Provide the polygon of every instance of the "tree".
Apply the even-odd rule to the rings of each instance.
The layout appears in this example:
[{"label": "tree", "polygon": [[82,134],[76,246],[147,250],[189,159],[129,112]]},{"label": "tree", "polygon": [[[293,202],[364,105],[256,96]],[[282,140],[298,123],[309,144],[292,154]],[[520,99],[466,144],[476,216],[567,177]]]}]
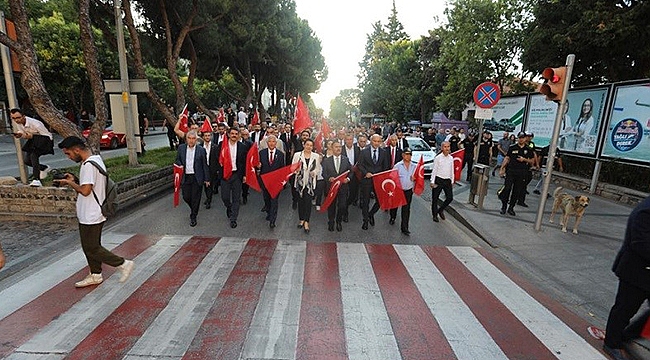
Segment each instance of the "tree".
[{"label": "tree", "polygon": [[361,93],[359,89],[345,89],[340,91],[338,96],[331,100],[329,118],[336,120],[342,123],[349,119],[349,115],[356,112],[359,112],[360,100],[360,95]]}]

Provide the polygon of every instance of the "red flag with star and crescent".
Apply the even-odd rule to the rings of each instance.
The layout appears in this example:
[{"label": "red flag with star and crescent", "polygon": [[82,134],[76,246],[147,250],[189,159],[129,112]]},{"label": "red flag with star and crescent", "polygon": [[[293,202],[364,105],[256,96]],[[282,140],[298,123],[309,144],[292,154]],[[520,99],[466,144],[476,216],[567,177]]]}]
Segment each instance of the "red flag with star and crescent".
[{"label": "red flag with star and crescent", "polygon": [[208,117],[203,123],[201,129],[200,127],[200,132],[203,133],[212,133],[213,131],[213,130],[210,119]]},{"label": "red flag with star and crescent", "polygon": [[232,175],[233,167],[230,150],[229,142],[227,138],[226,133],[224,133],[222,142],[221,143],[221,150],[219,156],[219,162],[222,167],[223,175],[223,179],[228,180]]},{"label": "red flag with star and crescent", "polygon": [[293,134],[300,134],[304,130],[312,126],[313,123],[309,115],[308,109],[304,103],[300,96],[297,97],[297,102],[294,121],[294,129]]},{"label": "red flag with star and crescent", "polygon": [[423,193],[425,186],[424,167],[424,163],[423,156],[421,156],[419,161],[416,167],[414,175],[415,179],[414,184],[414,188],[413,192],[417,195],[421,195]]},{"label": "red flag with star and crescent", "polygon": [[189,112],[187,105],[186,103],[181,114],[179,118],[180,124],[178,129],[184,133],[187,133],[189,130],[188,124]]},{"label": "red flag with star and crescent", "polygon": [[265,174],[261,175],[261,178],[265,188],[268,192],[271,198],[275,199],[279,194],[288,180],[295,171],[301,166],[301,161],[296,163],[292,164]]},{"label": "red flag with star and crescent", "polygon": [[260,123],[260,119],[258,110],[255,110],[254,116],[253,117],[251,121],[251,125],[258,125],[256,124]]},{"label": "red flag with star and crescent", "polygon": [[326,198],[322,204],[321,203],[320,212],[325,212],[333,202],[338,194],[341,185],[345,184],[345,180],[348,176],[350,169],[335,178],[331,183],[329,191]]},{"label": "red flag with star and crescent", "polygon": [[397,169],[393,169],[383,172],[377,173],[372,176],[375,192],[381,209],[386,210],[400,207],[407,204],[407,201],[401,186]]},{"label": "red flag with star and crescent", "polygon": [[222,108],[220,108],[217,117],[217,122],[218,124],[227,122],[226,121],[226,117],[225,116],[224,109]]},{"label": "red flag with star and crescent", "polygon": [[246,161],[247,165],[246,170],[246,183],[251,188],[261,193],[261,188],[258,181],[256,173],[256,169],[260,162],[258,147],[257,143],[253,143],[247,154]]},{"label": "red flag with star and crescent", "polygon": [[450,154],[453,156],[454,164],[454,182],[459,181],[461,177],[461,174],[463,166],[463,162],[465,151],[465,149],[460,149]]},{"label": "red flag with star and crescent", "polygon": [[321,130],[315,138],[314,143],[315,148],[318,153],[323,153],[323,144],[326,139],[326,135],[328,138],[330,133],[331,133],[331,129],[325,119],[323,119],[322,123]]},{"label": "red flag with star and crescent", "polygon": [[180,200],[181,180],[182,179],[184,172],[184,168],[182,165],[174,164],[173,168],[174,180],[174,187],[173,206],[176,207],[180,204]]}]

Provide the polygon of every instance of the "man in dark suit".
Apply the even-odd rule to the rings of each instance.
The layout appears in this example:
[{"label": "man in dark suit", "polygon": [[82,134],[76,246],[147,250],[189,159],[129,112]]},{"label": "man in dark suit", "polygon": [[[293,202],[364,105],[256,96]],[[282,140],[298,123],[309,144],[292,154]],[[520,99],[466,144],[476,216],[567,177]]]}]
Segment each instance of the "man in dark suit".
[{"label": "man in dark suit", "polygon": [[[342,154],[346,156],[353,167],[359,163],[360,157],[361,149],[354,144],[354,138],[352,134],[347,134],[345,137],[345,144],[342,150]],[[359,194],[359,180],[353,170],[353,174],[348,185],[349,191],[347,203],[348,206],[353,205],[357,205]],[[343,222],[348,222],[348,214],[346,213],[343,218]]]},{"label": "man in dark suit", "polygon": [[650,197],[648,197],[633,210],[628,220],[624,241],[613,265],[613,271],[619,278],[619,284],[615,302],[610,312],[607,323],[606,334],[603,347],[604,351],[615,359],[628,359],[623,349],[625,342],[638,336],[641,329],[631,329],[633,326],[628,327],[630,320],[637,312],[645,300],[650,300]]},{"label": "man in dark suit", "polygon": [[[260,151],[259,158],[260,156],[260,175],[268,173],[281,168],[285,166],[285,154],[277,149],[277,142],[278,140],[275,135],[270,135],[267,139],[267,143],[268,147]],[[265,207],[267,213],[266,220],[268,220],[271,229],[275,228],[278,210],[278,200],[279,194],[274,200],[264,186],[262,182],[259,182],[262,188]]]},{"label": "man in dark suit", "polygon": [[284,126],[284,130],[279,136],[281,141],[283,142],[285,151],[285,164],[287,164],[291,161],[292,157],[292,149],[293,145],[292,136],[292,128],[291,124],[285,124]]},{"label": "man in dark suit", "polygon": [[389,169],[390,161],[388,154],[385,150],[381,148],[382,136],[374,133],[371,137],[371,145],[367,148],[361,151],[360,155],[359,168],[363,177],[360,184],[360,189],[361,199],[360,203],[363,219],[362,229],[367,231],[369,223],[372,227],[375,224],[374,215],[379,209],[379,203],[376,201],[371,210],[369,210],[370,195],[373,191],[373,184],[372,175]]},{"label": "man in dark suit", "polygon": [[402,160],[402,152],[403,150],[398,147],[398,140],[399,140],[397,135],[391,135],[389,138],[389,145],[386,149],[389,155],[390,160],[389,161],[389,165],[391,169],[395,166],[395,164]]},{"label": "man in dark suit", "polygon": [[[237,219],[239,211],[242,183],[246,180],[245,176],[246,170],[246,147],[243,143],[239,142],[239,132],[238,128],[232,128],[228,130],[228,140],[219,144],[217,151],[220,155],[224,146],[229,146],[230,158],[220,159],[220,172],[222,192],[221,191],[222,200],[226,208],[226,213],[230,221],[231,228],[237,228]],[[225,168],[224,164],[228,164],[232,165],[232,174],[227,178],[228,174],[224,173]]]},{"label": "man in dark suit", "polygon": [[351,165],[347,157],[342,154],[342,148],[341,144],[337,142],[332,142],[332,156],[327,157],[322,163],[322,174],[324,179],[331,187],[334,182],[334,179],[347,171],[351,171],[341,184],[336,198],[328,209],[328,231],[334,231],[335,222],[337,231],[342,231],[342,220],[347,217],[348,207],[347,199],[348,197],[348,184],[354,175],[351,170]]},{"label": "man in dark suit", "polygon": [[219,168],[217,147],[212,140],[212,132],[204,132],[202,135],[203,143],[202,147],[206,150],[207,158],[206,157],[209,170],[209,176],[210,186],[205,186],[205,191],[206,199],[204,203],[206,209],[210,209],[213,196],[215,189],[216,181],[218,177],[218,170]]},{"label": "man in dark suit", "polygon": [[[245,150],[247,155],[251,147],[252,147],[253,143],[250,139],[250,137],[247,129],[243,128],[241,128],[240,133],[240,137],[239,141],[245,145]],[[247,204],[249,193],[250,187],[247,183],[242,183],[242,202],[243,204]]]},{"label": "man in dark suit", "polygon": [[[402,129],[398,129],[396,132],[397,142],[396,140],[396,145],[400,150],[404,150],[404,149],[409,147],[408,145],[408,141],[406,140],[405,135]],[[401,157],[398,157],[396,161],[397,162],[401,161]]]},{"label": "man in dark suit", "polygon": [[190,217],[190,226],[197,226],[197,216],[200,206],[203,185],[210,187],[210,173],[207,162],[207,154],[204,148],[197,145],[198,133],[194,130],[190,130],[185,136],[186,142],[178,147],[177,156],[175,163],[184,167],[184,175],[182,181],[182,193],[184,201],[189,205],[191,210]]}]

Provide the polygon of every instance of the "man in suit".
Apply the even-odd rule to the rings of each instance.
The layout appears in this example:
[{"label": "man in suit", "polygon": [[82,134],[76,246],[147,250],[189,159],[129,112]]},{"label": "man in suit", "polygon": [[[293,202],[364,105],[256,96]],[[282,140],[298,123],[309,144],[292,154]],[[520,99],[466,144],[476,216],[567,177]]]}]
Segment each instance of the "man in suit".
[{"label": "man in suit", "polygon": [[389,169],[390,161],[388,154],[385,150],[380,147],[382,143],[382,139],[381,135],[373,134],[370,139],[372,144],[360,153],[359,169],[362,175],[362,179],[360,185],[360,202],[363,218],[362,230],[367,230],[369,223],[372,227],[375,224],[374,215],[379,209],[379,203],[376,201],[371,210],[369,210],[370,195],[373,191],[373,184],[372,175]]},{"label": "man in suit", "polygon": [[389,161],[390,163],[390,168],[394,168],[395,164],[402,160],[402,152],[403,150],[398,147],[398,140],[399,140],[397,135],[391,135],[389,138],[389,146],[385,149],[388,151],[390,159]]},{"label": "man in suit", "polygon": [[[396,132],[397,141],[396,142],[396,146],[401,150],[403,150],[408,147],[408,143],[406,139],[402,129],[398,129]],[[401,157],[398,157],[396,161],[397,162],[401,161]]]},{"label": "man in suit", "polygon": [[631,318],[637,313],[643,302],[650,299],[650,197],[648,197],[636,207],[629,216],[624,240],[621,248],[615,259],[612,269],[619,279],[619,284],[615,302],[610,312],[607,323],[603,350],[614,359],[631,359],[623,350],[625,342],[638,336],[641,330],[633,326],[628,326]]},{"label": "man in suit", "polygon": [[251,134],[250,138],[252,142],[257,143],[259,144],[260,142],[263,138],[265,134],[265,131],[261,129],[261,125],[259,124],[255,124],[253,128],[253,132]]},{"label": "man in suit", "polygon": [[338,193],[335,200],[328,209],[328,231],[334,231],[335,222],[337,231],[342,231],[342,220],[347,217],[348,207],[348,184],[354,176],[352,171],[350,162],[346,156],[342,155],[342,145],[335,141],[332,145],[332,156],[326,158],[322,163],[322,174],[326,182],[332,186],[335,178],[347,171],[351,171],[340,186]]},{"label": "man in suit", "polygon": [[204,148],[197,145],[198,133],[194,130],[190,130],[185,136],[186,142],[178,147],[177,156],[175,163],[184,167],[184,175],[181,183],[183,199],[190,207],[190,226],[197,226],[197,217],[200,206],[203,185],[210,186],[210,182],[209,175],[210,173],[207,162],[207,154]]},{"label": "man in suit", "polygon": [[218,177],[218,170],[219,168],[217,147],[212,140],[212,132],[204,132],[202,135],[203,143],[203,147],[206,151],[207,156],[206,158],[208,166],[209,171],[209,175],[208,179],[211,185],[205,187],[205,191],[206,199],[204,203],[206,209],[210,209],[213,195],[215,191],[216,180]]},{"label": "man in suit", "polygon": [[[267,148],[260,151],[260,175],[268,173],[281,168],[285,166],[285,154],[277,148],[278,140],[275,135],[270,135],[266,138],[267,142]],[[279,194],[274,200],[270,195],[262,183],[260,182],[263,191],[264,207],[267,213],[266,220],[268,220],[271,229],[275,228],[278,210],[278,200]]]},{"label": "man in suit", "polygon": [[[357,165],[360,159],[360,155],[361,149],[354,144],[354,136],[351,134],[347,134],[345,137],[345,144],[342,150],[343,154],[347,157],[350,163],[353,167]],[[351,205],[357,205],[358,201],[359,193],[359,180],[355,174],[353,174],[348,185],[349,189],[349,193],[347,202],[348,206]],[[346,213],[343,218],[343,222],[348,222],[348,214]]]},{"label": "man in suit", "polygon": [[292,157],[293,144],[292,137],[292,128],[291,124],[284,124],[284,131],[280,134],[279,138],[282,142],[285,150],[285,164],[287,164],[291,161]]},{"label": "man in suit", "polygon": [[[242,186],[246,179],[245,174],[246,158],[247,152],[246,147],[243,143],[239,142],[239,128],[232,128],[228,130],[228,140],[219,144],[218,149],[219,155],[224,147],[228,145],[230,153],[230,157],[225,159],[220,159],[220,172],[222,192],[221,190],[222,200],[226,208],[226,213],[230,221],[231,228],[237,228],[237,219],[239,211],[240,201]],[[224,174],[224,164],[229,163],[232,167],[232,174],[227,178],[228,174]]]},{"label": "man in suit", "polygon": [[[249,149],[252,147],[253,143],[250,139],[249,131],[245,127],[241,127],[240,132],[239,141],[246,146],[245,147],[246,154],[248,154]],[[249,194],[250,190],[250,186],[246,183],[242,183],[242,204],[247,204]]]}]

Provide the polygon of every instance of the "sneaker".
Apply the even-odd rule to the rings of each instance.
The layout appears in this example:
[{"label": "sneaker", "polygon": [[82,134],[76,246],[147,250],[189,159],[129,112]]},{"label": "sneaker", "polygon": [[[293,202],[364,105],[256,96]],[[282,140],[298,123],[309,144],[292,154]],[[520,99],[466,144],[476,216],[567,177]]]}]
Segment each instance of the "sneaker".
[{"label": "sneaker", "polygon": [[80,281],[75,283],[75,287],[77,288],[81,288],[93,285],[97,285],[102,283],[103,279],[102,274],[96,274],[90,273],[87,277]]},{"label": "sneaker", "polygon": [[30,182],[29,186],[34,187],[41,187],[42,185],[41,181],[35,179]]},{"label": "sneaker", "polygon": [[45,169],[40,171],[40,180],[44,180],[48,175],[52,168],[49,166],[47,164]]},{"label": "sneaker", "polygon": [[122,274],[119,280],[120,284],[126,281],[129,277],[134,267],[134,262],[131,260],[125,260],[123,264],[119,266],[118,267]]}]

